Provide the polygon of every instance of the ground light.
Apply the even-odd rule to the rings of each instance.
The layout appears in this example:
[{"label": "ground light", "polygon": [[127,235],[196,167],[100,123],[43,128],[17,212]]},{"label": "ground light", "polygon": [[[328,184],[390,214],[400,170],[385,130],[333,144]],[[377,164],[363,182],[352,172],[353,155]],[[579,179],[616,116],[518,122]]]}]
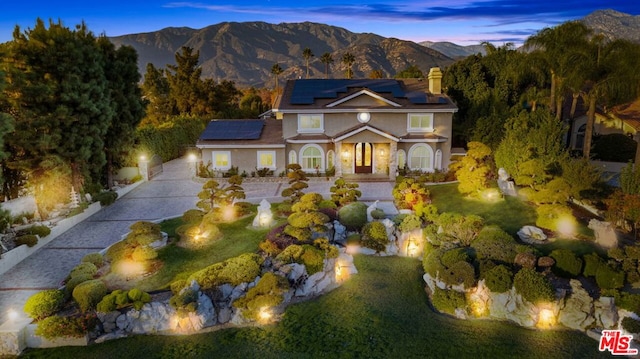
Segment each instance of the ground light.
[{"label": "ground light", "polygon": [[125,276],[126,280],[129,280],[144,273],[144,264],[131,260],[123,260],[119,261],[116,267],[116,272],[124,276]]},{"label": "ground light", "polygon": [[234,220],[235,218],[235,210],[233,205],[227,205],[222,208],[222,216],[224,221],[226,222],[230,222]]},{"label": "ground light", "polygon": [[540,309],[539,312],[538,316],[538,320],[536,324],[536,327],[543,329],[549,329],[555,326],[556,322],[556,317],[553,310],[545,307]]},{"label": "ground light", "polygon": [[336,262],[335,269],[334,267],[335,273],[335,278],[338,283],[345,281],[349,276],[349,271],[345,268],[349,267],[340,262]]},{"label": "ground light", "polygon": [[20,315],[19,314],[16,310],[12,309],[9,309],[7,313],[7,314],[9,321],[14,322],[19,319]]},{"label": "ground light", "polygon": [[412,236],[410,236],[407,241],[407,246],[406,253],[408,257],[413,257],[417,255],[419,247],[417,244],[417,239]]},{"label": "ground light", "polygon": [[559,218],[558,217],[557,224],[557,229],[558,231],[561,235],[570,237],[574,235],[575,233],[575,221],[573,217],[571,216],[566,215]]},{"label": "ground light", "polygon": [[262,307],[259,312],[258,315],[259,321],[264,324],[264,323],[268,323],[272,319],[273,315],[271,311],[268,307]]}]

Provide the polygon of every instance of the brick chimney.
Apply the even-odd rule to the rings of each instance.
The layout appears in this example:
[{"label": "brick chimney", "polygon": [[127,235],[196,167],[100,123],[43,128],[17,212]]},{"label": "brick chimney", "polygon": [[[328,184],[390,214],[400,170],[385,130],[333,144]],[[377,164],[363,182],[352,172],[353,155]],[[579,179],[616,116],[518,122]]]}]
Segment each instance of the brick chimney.
[{"label": "brick chimney", "polygon": [[441,94],[441,85],[442,73],[439,67],[434,67],[432,68],[431,68],[427,77],[428,77],[429,83],[429,92],[433,94]]}]

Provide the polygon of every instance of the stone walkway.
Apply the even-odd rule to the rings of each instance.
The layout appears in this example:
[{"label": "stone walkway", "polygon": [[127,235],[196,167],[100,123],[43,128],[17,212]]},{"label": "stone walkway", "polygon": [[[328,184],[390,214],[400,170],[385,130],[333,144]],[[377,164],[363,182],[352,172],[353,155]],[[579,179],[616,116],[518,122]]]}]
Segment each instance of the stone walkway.
[{"label": "stone walkway", "polygon": [[[126,234],[130,225],[141,220],[156,220],[169,217],[179,216],[187,210],[195,207],[197,193],[201,190],[202,184],[192,180],[186,159],[182,158],[164,164],[164,172],[148,182],[141,185],[111,205],[102,209],[97,213],[74,227],[4,274],[0,276],[0,324],[7,320],[7,312],[11,309],[21,312],[26,299],[38,291],[59,287],[73,267],[78,264],[85,254],[102,250],[120,239],[122,235]],[[394,183],[386,182],[366,182],[359,185],[363,195],[361,200],[368,204],[375,200],[380,200],[379,206],[388,214],[394,214],[395,208],[392,204],[391,190]],[[280,192],[289,185],[285,182],[257,182],[247,181],[243,186],[248,202],[258,203],[264,198],[272,202],[281,201]],[[316,179],[309,182],[309,187],[305,192],[316,192],[328,197],[332,181]]]}]

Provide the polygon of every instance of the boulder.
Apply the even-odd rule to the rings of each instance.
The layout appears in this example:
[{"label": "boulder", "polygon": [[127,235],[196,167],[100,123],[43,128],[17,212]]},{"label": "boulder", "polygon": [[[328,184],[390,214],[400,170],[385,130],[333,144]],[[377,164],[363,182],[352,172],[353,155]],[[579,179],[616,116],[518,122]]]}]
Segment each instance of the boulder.
[{"label": "boulder", "polygon": [[514,259],[514,263],[519,266],[525,268],[534,269],[536,265],[537,261],[536,256],[532,253],[525,252],[523,253],[518,253]]},{"label": "boulder", "polygon": [[117,327],[116,322],[117,318],[122,314],[118,311],[111,311],[113,312],[103,313],[97,313],[97,316],[103,326],[103,331],[106,333],[111,333],[115,331]]},{"label": "boulder", "polygon": [[548,268],[552,267],[555,263],[555,261],[552,257],[544,256],[539,258],[538,257],[537,266],[543,268]]},{"label": "boulder", "polygon": [[618,240],[616,232],[614,226],[610,222],[600,221],[596,219],[591,219],[589,222],[588,227],[594,231],[595,237],[595,242],[605,248],[613,248],[618,246]]},{"label": "boulder", "polygon": [[584,331],[594,323],[595,323],[595,319],[592,314],[593,312],[593,299],[583,287],[579,281],[575,279],[571,279],[570,282],[571,290],[571,294],[565,301],[564,305],[560,310],[558,318],[558,322],[568,328]]},{"label": "boulder", "polygon": [[227,306],[222,306],[224,307],[219,308],[218,313],[217,320],[219,324],[224,324],[229,322],[232,318],[234,314],[232,309],[231,308]]},{"label": "boulder", "polygon": [[613,297],[601,297],[596,301],[594,303],[594,316],[597,321],[597,325],[605,329],[610,329],[614,328],[617,324],[618,320],[618,313],[617,309],[615,305],[615,301]]},{"label": "boulder", "polygon": [[522,227],[517,233],[518,237],[524,242],[530,244],[541,244],[547,242],[547,237],[544,233],[540,228],[533,226],[528,225]]}]

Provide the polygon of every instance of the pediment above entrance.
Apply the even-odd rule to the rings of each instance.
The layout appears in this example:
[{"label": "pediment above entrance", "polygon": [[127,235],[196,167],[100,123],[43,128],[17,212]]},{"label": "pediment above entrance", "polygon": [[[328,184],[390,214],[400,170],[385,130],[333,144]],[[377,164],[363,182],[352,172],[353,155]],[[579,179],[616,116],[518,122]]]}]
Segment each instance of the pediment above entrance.
[{"label": "pediment above entrance", "polygon": [[376,93],[367,89],[363,89],[355,93],[346,96],[325,106],[330,108],[335,107],[359,107],[361,108],[374,107],[378,108],[383,107],[401,107],[401,105],[395,102],[383,97]]},{"label": "pediment above entrance", "polygon": [[381,142],[379,141],[386,142],[390,141],[398,142],[399,138],[383,131],[375,127],[368,125],[360,125],[345,131],[336,135],[333,139],[335,142],[347,140],[351,142]]}]

